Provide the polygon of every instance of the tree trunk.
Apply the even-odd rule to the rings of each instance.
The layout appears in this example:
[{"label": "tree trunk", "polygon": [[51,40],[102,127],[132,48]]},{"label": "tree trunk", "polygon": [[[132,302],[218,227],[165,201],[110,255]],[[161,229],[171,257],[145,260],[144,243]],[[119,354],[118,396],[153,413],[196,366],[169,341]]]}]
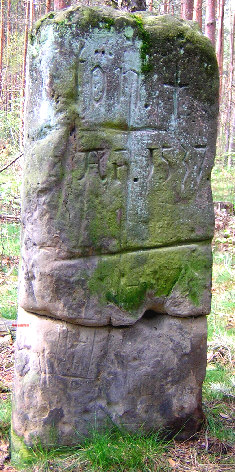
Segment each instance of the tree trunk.
[{"label": "tree trunk", "polygon": [[21,113],[20,111],[21,119],[20,142],[22,146],[23,144],[23,137],[24,117],[24,107],[25,89],[26,69],[26,62],[28,43],[29,22],[30,14],[30,6],[31,0],[27,0],[26,4],[25,21],[24,43],[23,57],[22,74],[21,95]]},{"label": "tree trunk", "polygon": [[138,11],[142,11],[146,10],[146,0],[121,0],[120,4],[120,8],[124,10],[131,11],[131,12]]},{"label": "tree trunk", "polygon": [[46,14],[50,12],[51,10],[51,0],[46,0]]},{"label": "tree trunk", "polygon": [[234,54],[234,45],[235,23],[235,11],[231,12],[230,35],[229,34],[230,42],[230,55],[229,74],[227,91],[228,93],[227,107],[226,122],[226,131],[225,150],[226,156],[224,164],[230,166],[231,164],[230,147],[233,147],[232,144],[234,140],[233,131],[234,131],[233,126],[234,117],[232,112],[233,108],[233,88],[234,66],[234,60],[233,62]]},{"label": "tree trunk", "polygon": [[9,65],[10,53],[9,55],[10,47],[10,37],[11,33],[10,18],[11,4],[11,0],[7,0],[7,20],[6,31],[7,35],[6,46],[6,59],[5,80],[5,108],[6,114],[7,114],[10,101],[10,92],[11,86],[10,82],[9,69]]},{"label": "tree trunk", "polygon": [[200,28],[202,31],[202,0],[194,0],[193,20],[198,22]]},{"label": "tree trunk", "polygon": [[31,29],[33,25],[34,17],[34,4],[33,0],[30,0],[30,12],[29,25],[29,29]]},{"label": "tree trunk", "polygon": [[71,5],[71,0],[54,0],[54,10],[60,10],[66,8]]},{"label": "tree trunk", "polygon": [[219,0],[218,17],[218,30],[217,35],[216,50],[216,54],[218,63],[220,80],[220,99],[221,97],[222,87],[223,67],[223,56],[224,28],[224,12],[225,0]]},{"label": "tree trunk", "polygon": [[233,110],[233,114],[232,119],[230,136],[229,141],[229,146],[228,153],[229,151],[228,167],[231,167],[233,163],[232,162],[232,154],[234,154],[235,152],[235,107]]},{"label": "tree trunk", "polygon": [[[206,3],[205,25],[205,34],[211,41],[213,45],[214,47],[215,45],[215,40],[216,22],[215,18],[216,6],[216,0],[207,0]],[[220,3],[221,0],[219,0]]]},{"label": "tree trunk", "polygon": [[182,0],[181,3],[181,17],[184,19],[188,20],[192,20],[193,16],[193,0]]},{"label": "tree trunk", "polygon": [[10,39],[11,30],[10,21],[11,4],[11,0],[7,0],[7,45],[8,51],[9,53]]},{"label": "tree trunk", "polygon": [[4,0],[1,0],[1,10],[0,29],[0,94],[2,94],[2,72],[3,58],[4,40]]}]

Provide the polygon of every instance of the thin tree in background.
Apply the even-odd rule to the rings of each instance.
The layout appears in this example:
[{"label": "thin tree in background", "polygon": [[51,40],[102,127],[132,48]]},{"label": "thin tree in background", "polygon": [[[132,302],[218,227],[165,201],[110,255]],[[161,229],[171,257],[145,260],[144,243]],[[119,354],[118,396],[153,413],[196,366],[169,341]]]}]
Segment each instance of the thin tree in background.
[{"label": "thin tree in background", "polygon": [[46,0],[46,14],[50,12],[51,10],[51,0]]},{"label": "thin tree in background", "polygon": [[164,0],[164,14],[168,14],[169,12],[169,0]]},{"label": "thin tree in background", "polygon": [[202,0],[194,0],[193,16],[193,20],[198,22],[200,28],[202,31]]},{"label": "thin tree in background", "polygon": [[10,43],[10,37],[11,31],[10,20],[11,4],[11,0],[7,0],[7,47],[9,47]]},{"label": "thin tree in background", "polygon": [[228,165],[231,166],[232,164],[232,155],[235,154],[235,107],[233,107],[233,110],[231,120],[231,126],[229,142],[229,150],[228,148],[229,156]]},{"label": "thin tree in background", "polygon": [[1,9],[0,28],[0,95],[2,92],[3,85],[2,80],[2,73],[3,59],[4,41],[4,0],[1,0]]},{"label": "thin tree in background", "polygon": [[24,39],[23,61],[22,70],[22,74],[21,95],[21,123],[20,138],[20,142],[22,146],[23,144],[23,138],[24,116],[24,106],[25,92],[26,70],[26,61],[28,45],[29,22],[30,14],[30,6],[31,0],[26,0],[25,22]]},{"label": "thin tree in background", "polygon": [[235,128],[234,130],[235,120],[235,113],[233,99],[233,90],[234,68],[234,46],[235,24],[235,11],[231,9],[230,18],[230,32],[229,36],[230,48],[230,54],[229,71],[228,84],[227,88],[228,94],[227,105],[226,124],[226,128],[225,151],[226,155],[225,160],[225,165],[228,165],[228,167],[231,167],[231,156],[234,146],[234,136]]},{"label": "thin tree in background", "polygon": [[29,22],[29,29],[31,29],[33,25],[34,19],[34,4],[33,0],[30,0],[30,7]]},{"label": "thin tree in background", "polygon": [[218,63],[220,80],[220,99],[221,97],[222,87],[223,67],[223,53],[224,47],[223,49],[224,35],[224,12],[225,0],[219,0],[218,9],[218,28],[217,33],[216,50],[216,54]]},{"label": "thin tree in background", "polygon": [[11,4],[11,0],[7,0],[7,24],[6,31],[7,35],[6,46],[6,59],[5,80],[5,109],[6,113],[7,113],[10,100],[11,100],[11,75],[9,71],[10,48],[11,27],[10,24]]},{"label": "thin tree in background", "polygon": [[[211,41],[214,47],[215,47],[215,42],[216,22],[216,0],[207,0],[206,3],[205,23],[205,34]],[[220,3],[221,0],[219,0]]]},{"label": "thin tree in background", "polygon": [[181,0],[181,17],[184,19],[188,20],[192,20],[193,16],[193,0]]}]

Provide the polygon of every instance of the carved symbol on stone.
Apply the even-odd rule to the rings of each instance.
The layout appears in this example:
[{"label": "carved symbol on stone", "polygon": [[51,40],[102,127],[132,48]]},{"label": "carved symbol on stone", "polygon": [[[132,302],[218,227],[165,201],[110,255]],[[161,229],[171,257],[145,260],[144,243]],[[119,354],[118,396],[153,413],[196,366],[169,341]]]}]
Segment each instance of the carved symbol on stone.
[{"label": "carved symbol on stone", "polygon": [[125,150],[118,150],[113,152],[113,163],[112,161],[113,166],[113,170],[114,180],[118,180],[122,181],[123,179],[127,177],[128,164],[129,156],[129,151]]},{"label": "carved symbol on stone", "polygon": [[179,93],[181,89],[183,89],[188,88],[189,84],[185,83],[182,83],[180,78],[180,74],[178,70],[178,65],[176,65],[176,71],[174,75],[174,80],[168,82],[163,84],[164,87],[167,88],[172,91],[173,111],[171,119],[171,127],[176,129],[177,125],[177,121],[179,117],[178,108],[179,110],[179,100],[180,96]]},{"label": "carved symbol on stone", "polygon": [[202,177],[204,163],[206,155],[206,146],[204,145],[197,145],[193,147],[196,150],[197,156],[198,169],[197,176],[197,184],[199,185],[200,182]]},{"label": "carved symbol on stone", "polygon": [[150,180],[154,172],[156,173],[157,177],[158,184],[162,184],[166,182],[170,177],[171,169],[169,161],[169,152],[173,151],[172,150],[171,148],[166,148],[162,147],[164,148],[150,148],[149,150],[150,154],[150,158],[149,173],[148,180]]},{"label": "carved symbol on stone", "polygon": [[120,68],[120,100],[124,99],[124,101],[127,104],[128,122],[131,123],[134,114],[139,104],[139,74],[135,71],[131,70],[124,72]]},{"label": "carved symbol on stone", "polygon": [[92,94],[93,100],[97,103],[101,101],[104,96],[105,90],[105,84],[106,82],[105,77],[105,73],[102,68],[98,65],[91,71]]},{"label": "carved symbol on stone", "polygon": [[86,156],[85,152],[81,152],[79,151],[74,154],[72,161],[73,170],[75,170],[76,174],[75,173],[77,181],[78,180],[82,180],[85,176],[87,168],[87,165]]},{"label": "carved symbol on stone", "polygon": [[190,175],[189,160],[189,152],[187,151],[185,151],[183,162],[182,162],[185,168],[185,173],[181,183],[181,192],[183,193],[185,190],[185,184],[187,180],[189,175]]},{"label": "carved symbol on stone", "polygon": [[205,159],[206,153],[206,145],[194,145],[194,149],[196,152],[196,157],[194,153],[185,150],[184,158],[182,162],[185,168],[185,173],[181,185],[181,193],[185,192],[186,183],[189,177],[191,177],[190,179],[193,183],[193,179],[195,179],[195,184],[194,189],[196,192],[196,188],[200,183],[203,172],[203,167]]},{"label": "carved symbol on stone", "polygon": [[93,150],[88,152],[88,165],[94,167],[92,166],[97,165],[98,169],[98,173],[101,179],[105,179],[107,174],[107,164],[109,155],[109,151],[107,150]]},{"label": "carved symbol on stone", "polygon": [[81,40],[79,44],[79,53],[78,51],[79,62],[83,63],[85,62],[85,58],[82,57],[83,51],[84,53],[85,41]]}]

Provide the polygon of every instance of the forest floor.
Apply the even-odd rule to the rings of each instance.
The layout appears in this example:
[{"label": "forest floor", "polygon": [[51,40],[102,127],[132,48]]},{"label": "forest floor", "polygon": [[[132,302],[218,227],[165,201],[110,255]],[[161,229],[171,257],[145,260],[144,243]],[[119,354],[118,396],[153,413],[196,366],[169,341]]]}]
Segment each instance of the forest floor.
[{"label": "forest floor", "polygon": [[[117,454],[120,444],[125,442],[122,437],[113,442],[112,438],[98,438],[99,445],[90,443],[86,448],[77,448],[76,451],[61,455],[40,450],[35,453],[36,462],[22,469],[37,472],[53,471],[58,472],[66,471],[75,472],[137,472],[235,472],[235,432],[234,374],[235,370],[234,351],[234,298],[232,255],[234,246],[234,217],[231,203],[222,203],[215,204],[216,229],[213,245],[214,262],[213,277],[213,291],[212,311],[208,319],[208,368],[203,390],[203,404],[205,415],[205,421],[201,431],[189,440],[182,442],[172,441],[154,448],[151,442],[151,449],[148,441],[142,446],[141,455],[137,457],[137,451],[141,444],[135,441],[122,449],[119,456]],[[16,319],[17,270],[19,245],[19,212],[17,183],[9,185],[5,185],[5,198],[0,213],[2,220],[0,246],[0,319]],[[11,335],[3,330],[0,336],[0,471],[9,472],[16,472],[10,461],[9,433],[11,412],[11,394],[13,375],[14,351],[14,342]],[[9,216],[8,220],[2,217],[2,213]],[[133,462],[136,453],[136,467]],[[98,462],[97,457],[104,457]]]}]

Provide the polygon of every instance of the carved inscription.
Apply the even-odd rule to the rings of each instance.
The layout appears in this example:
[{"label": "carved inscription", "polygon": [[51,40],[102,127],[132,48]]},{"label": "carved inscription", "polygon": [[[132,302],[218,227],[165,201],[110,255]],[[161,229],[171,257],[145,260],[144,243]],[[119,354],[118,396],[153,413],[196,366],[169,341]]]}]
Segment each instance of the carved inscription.
[{"label": "carved inscription", "polygon": [[179,115],[179,101],[180,93],[179,95],[180,90],[184,89],[189,87],[189,84],[181,82],[180,73],[178,68],[178,64],[176,64],[176,70],[175,74],[174,81],[170,81],[166,83],[163,84],[163,88],[164,87],[170,90],[171,90],[172,94],[173,110],[171,122],[171,126],[173,129],[177,127],[177,123]]},{"label": "carved inscription", "polygon": [[148,166],[149,170],[148,180],[149,180],[156,175],[157,179],[154,185],[161,185],[167,182],[175,175],[176,181],[178,180],[177,173],[180,177],[180,192],[183,197],[189,189],[191,194],[196,192],[202,178],[206,155],[206,145],[195,145],[191,150],[187,150],[182,147],[182,152],[177,151],[167,145],[163,145],[162,147],[152,146],[149,150]]},{"label": "carved inscription", "polygon": [[97,149],[89,151],[78,151],[74,150],[73,156],[70,156],[70,160],[68,164],[74,172],[78,181],[83,179],[86,175],[90,168],[97,168],[97,174],[102,180],[106,178],[107,174],[107,165],[109,157],[110,152],[106,149]]},{"label": "carved inscription", "polygon": [[103,150],[95,150],[89,151],[87,152],[88,166],[93,166],[91,167],[97,166],[98,170],[98,175],[99,175],[101,179],[105,179],[107,175],[107,164],[109,156],[109,151],[107,150],[101,149]]},{"label": "carved inscription", "polygon": [[183,162],[182,162],[185,169],[184,175],[181,184],[181,193],[183,194],[185,190],[185,186],[188,178],[190,175],[190,153],[187,151],[185,151]]},{"label": "carved inscription", "polygon": [[159,185],[160,185],[169,180],[171,173],[171,169],[170,162],[169,162],[172,158],[172,157],[169,152],[173,152],[171,148],[166,148],[162,147],[164,148],[150,148],[149,151],[150,155],[149,174],[149,180],[152,176],[154,171],[156,172],[158,179],[158,181]]},{"label": "carved inscription", "polygon": [[99,102],[104,98],[106,85],[106,75],[101,66],[97,65],[94,69],[91,70],[91,84],[92,96],[93,102]]},{"label": "carved inscription", "polygon": [[112,155],[113,175],[114,180],[117,180],[122,181],[127,178],[127,174],[129,165],[130,154],[129,151],[124,149],[125,150],[119,150],[113,151]]},{"label": "carved inscription", "polygon": [[184,193],[186,188],[187,183],[191,184],[191,186],[194,186],[195,192],[199,185],[202,177],[204,164],[206,155],[206,146],[202,145],[195,145],[193,152],[185,150],[182,164],[183,164],[185,170],[184,172],[184,176],[181,183],[181,192]]},{"label": "carved inscription", "polygon": [[128,123],[132,125],[132,120],[137,109],[139,105],[139,74],[133,70],[129,70],[125,72],[121,71],[120,84],[120,91],[121,103],[122,99],[126,104],[127,108],[127,115]]},{"label": "carved inscription", "polygon": [[94,357],[94,349],[96,334],[96,330],[92,328],[92,337],[87,331],[82,331],[75,336],[74,334],[65,327],[62,326],[58,328],[57,348],[52,360],[50,353],[44,349],[38,357],[39,371],[45,375],[47,382],[50,375],[59,375],[63,377],[73,378],[88,379],[94,378],[97,366],[96,365],[96,357]]},{"label": "carved inscription", "polygon": [[205,163],[206,153],[206,146],[204,145],[195,145],[194,148],[196,152],[197,156],[197,180],[198,186],[200,182],[202,177],[204,164]]}]

